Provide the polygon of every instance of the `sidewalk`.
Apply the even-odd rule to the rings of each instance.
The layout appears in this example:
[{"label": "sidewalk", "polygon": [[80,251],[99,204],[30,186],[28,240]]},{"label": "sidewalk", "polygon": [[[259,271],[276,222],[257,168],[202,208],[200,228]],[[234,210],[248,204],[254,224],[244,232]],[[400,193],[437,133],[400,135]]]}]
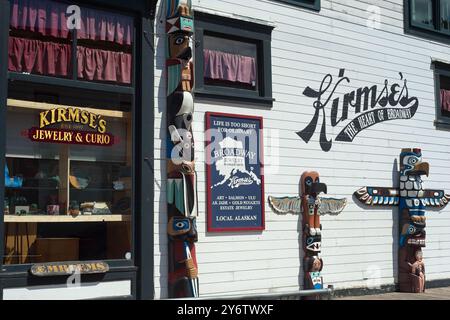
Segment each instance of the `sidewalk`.
[{"label": "sidewalk", "polygon": [[393,292],[389,293],[372,295],[358,296],[339,297],[335,297],[334,300],[450,300],[450,287],[445,287],[441,288],[426,289],[426,293],[418,294],[407,293]]}]

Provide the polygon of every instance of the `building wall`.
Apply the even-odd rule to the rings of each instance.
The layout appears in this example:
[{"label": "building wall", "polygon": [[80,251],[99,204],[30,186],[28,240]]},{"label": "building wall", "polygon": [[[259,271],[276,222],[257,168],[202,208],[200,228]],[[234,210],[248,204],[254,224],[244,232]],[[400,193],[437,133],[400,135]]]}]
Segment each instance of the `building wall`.
[{"label": "building wall", "polygon": [[[322,256],[324,261],[323,274],[325,285],[332,284],[337,288],[363,287],[375,284],[394,284],[397,271],[398,213],[395,209],[365,209],[353,202],[352,193],[361,186],[392,186],[395,182],[396,159],[403,147],[421,147],[425,160],[431,164],[430,176],[424,180],[426,188],[444,188],[450,192],[450,159],[449,132],[436,129],[433,123],[435,119],[435,93],[431,58],[450,61],[450,49],[447,45],[404,34],[403,19],[403,0],[322,0],[322,7],[319,13],[271,0],[194,0],[194,9],[206,9],[275,23],[272,45],[273,96],[276,100],[272,109],[250,107],[245,104],[196,100],[195,129],[200,215],[198,219],[199,242],[196,247],[199,266],[200,288],[202,295],[277,292],[298,290],[303,278],[300,251],[301,223],[298,216],[278,216],[266,205],[266,231],[259,233],[206,234],[205,189],[205,173],[203,141],[205,111],[211,111],[264,116],[266,159],[265,190],[266,196],[298,195],[300,174],[306,170],[314,169],[320,172],[322,181],[328,184],[328,193],[337,197],[347,197],[349,204],[340,216],[323,216]],[[399,72],[407,79],[410,96],[417,96],[420,104],[414,119],[388,121],[362,131],[352,143],[334,142],[330,152],[323,152],[318,144],[320,125],[308,145],[294,133],[306,127],[314,113],[313,100],[301,95],[306,86],[318,89],[324,76],[330,72],[336,80],[341,67],[352,82],[338,87],[337,96],[361,87],[377,85],[381,88],[386,78],[391,83],[401,83]],[[156,20],[155,137],[155,224],[155,273],[156,297],[167,297],[167,263],[165,155],[165,63],[163,13],[159,12],[161,18]],[[424,251],[428,280],[450,278],[450,206],[439,212],[429,212],[427,223],[427,246]],[[381,8],[381,24],[379,30],[367,28],[367,18],[372,14],[366,11],[371,4]],[[333,138],[344,126],[340,125],[328,132]],[[350,111],[349,119],[355,117]]]}]

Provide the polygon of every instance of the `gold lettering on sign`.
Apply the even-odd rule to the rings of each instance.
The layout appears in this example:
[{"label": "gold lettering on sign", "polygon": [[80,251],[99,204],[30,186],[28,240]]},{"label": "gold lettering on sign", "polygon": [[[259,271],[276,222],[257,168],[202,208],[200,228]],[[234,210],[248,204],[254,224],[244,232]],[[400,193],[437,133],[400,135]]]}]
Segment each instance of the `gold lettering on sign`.
[{"label": "gold lettering on sign", "polygon": [[32,275],[39,276],[50,276],[69,275],[78,272],[82,274],[86,274],[105,273],[109,271],[109,265],[105,262],[94,262],[84,263],[83,262],[79,263],[70,264],[64,263],[51,263],[39,264],[33,265],[30,271]]},{"label": "gold lettering on sign", "polygon": [[107,122],[101,116],[82,109],[68,107],[70,108],[58,108],[41,112],[40,115],[40,128],[42,129],[48,126],[58,123],[72,123],[76,124],[87,125],[91,128],[98,131],[100,133],[106,133],[106,128]]},{"label": "gold lettering on sign", "polygon": [[50,111],[44,111],[46,112],[41,112],[40,115],[40,128],[46,127],[47,126],[51,124],[48,120],[47,118],[47,114],[48,115]]},{"label": "gold lettering on sign", "polygon": [[76,108],[68,108],[69,118],[72,122],[79,123],[80,121],[80,109]]}]

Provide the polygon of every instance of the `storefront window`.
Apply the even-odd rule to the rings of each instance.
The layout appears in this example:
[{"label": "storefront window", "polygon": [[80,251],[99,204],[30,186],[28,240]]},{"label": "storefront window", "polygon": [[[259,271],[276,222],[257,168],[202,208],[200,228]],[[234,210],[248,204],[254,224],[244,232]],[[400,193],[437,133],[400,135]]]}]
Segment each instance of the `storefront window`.
[{"label": "storefront window", "polygon": [[22,264],[42,262],[83,261],[110,259],[131,259],[132,164],[131,106],[92,108],[77,106],[64,106],[40,102],[8,99],[6,148],[4,216],[5,230],[5,243],[4,264]]},{"label": "storefront window", "polygon": [[44,0],[37,1],[25,0],[12,0],[11,4],[9,50],[8,68],[10,72],[60,77],[123,85],[131,85],[132,73],[132,59],[134,28],[134,21],[132,17],[110,12],[84,7],[75,7],[63,2]]}]

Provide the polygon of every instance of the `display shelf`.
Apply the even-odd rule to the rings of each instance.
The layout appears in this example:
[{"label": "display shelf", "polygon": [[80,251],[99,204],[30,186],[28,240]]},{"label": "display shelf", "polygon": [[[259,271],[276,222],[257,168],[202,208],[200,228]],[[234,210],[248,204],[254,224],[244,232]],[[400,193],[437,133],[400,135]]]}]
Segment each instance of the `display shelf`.
[{"label": "display shelf", "polygon": [[80,215],[76,217],[73,217],[69,215],[59,215],[55,216],[43,215],[28,216],[8,215],[4,215],[4,223],[71,223],[94,222],[127,222],[131,221],[131,215],[90,215],[92,216],[84,215]]},{"label": "display shelf", "polygon": [[58,188],[56,187],[52,188],[48,187],[22,187],[18,188],[12,187],[5,187],[6,190],[23,191],[30,191],[28,190],[38,191],[45,190],[58,191]]},{"label": "display shelf", "polygon": [[112,188],[91,188],[79,189],[72,187],[71,186],[70,191],[87,192],[126,192],[130,192],[133,190],[129,189],[122,189],[120,190]]}]

